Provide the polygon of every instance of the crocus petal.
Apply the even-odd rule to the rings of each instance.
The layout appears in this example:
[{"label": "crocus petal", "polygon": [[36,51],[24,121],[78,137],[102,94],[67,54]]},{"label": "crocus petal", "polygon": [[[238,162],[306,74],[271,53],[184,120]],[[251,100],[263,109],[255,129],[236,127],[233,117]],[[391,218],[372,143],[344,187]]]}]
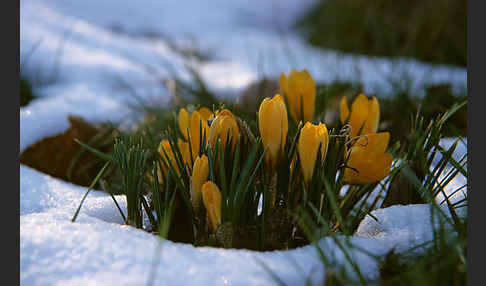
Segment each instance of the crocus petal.
[{"label": "crocus petal", "polygon": [[367,153],[371,153],[376,154],[383,153],[385,152],[389,142],[390,137],[390,133],[388,132],[379,132],[381,133],[376,133],[368,134],[360,138],[357,141],[354,145],[355,146],[359,146],[361,149]]},{"label": "crocus petal", "polygon": [[344,181],[349,184],[365,184],[377,182],[386,177],[389,173],[392,162],[392,158],[391,154],[385,152],[389,141],[390,135],[388,132],[380,132],[382,133],[369,134],[359,139],[350,150],[350,155],[347,164],[348,166],[357,170],[358,172],[350,168],[346,168],[344,174]]},{"label": "crocus petal", "polygon": [[207,214],[209,218],[211,228],[214,233],[221,223],[221,202],[222,200],[221,193],[217,185],[210,181],[208,181],[202,185],[201,191],[202,195],[203,203],[206,209]]},{"label": "crocus petal", "polygon": [[207,121],[212,118],[214,118],[214,114],[213,113],[209,108],[205,107],[202,107],[198,109],[198,111],[203,119],[206,121]]},{"label": "crocus petal", "polygon": [[368,115],[362,134],[376,133],[377,131],[379,122],[380,114],[379,104],[377,99],[374,95],[371,100],[368,100],[368,108],[369,112]]},{"label": "crocus petal", "polygon": [[201,189],[203,184],[207,181],[209,173],[209,165],[207,156],[203,154],[202,156],[199,156],[195,159],[192,172],[191,183],[190,193],[191,197],[191,201],[194,208],[199,208],[201,200]]},{"label": "crocus petal", "polygon": [[208,136],[209,128],[206,120],[202,117],[198,111],[196,111],[192,113],[190,123],[190,138],[192,153],[192,157],[194,158],[199,155],[201,140],[204,139],[204,134],[206,134],[206,139]]},{"label": "crocus petal", "polygon": [[310,74],[307,70],[303,70],[302,74],[303,76],[303,89],[302,93],[303,101],[303,108],[304,114],[303,116],[304,122],[308,121],[312,121],[314,114],[315,105],[316,87],[314,80]]},{"label": "crocus petal", "polygon": [[342,124],[345,124],[349,116],[349,112],[350,113],[346,98],[346,96],[343,96],[340,102],[340,120]]},{"label": "crocus petal", "polygon": [[[168,167],[172,165],[172,168],[176,170],[178,176],[179,175],[180,175],[175,156],[171,148],[169,141],[167,139],[163,139],[165,140],[162,140],[160,144],[159,143],[158,151],[162,158],[163,162],[161,163],[162,167],[162,171],[161,173],[158,169],[159,180],[161,183],[161,179],[167,177],[168,173]],[[162,178],[162,173],[163,173],[163,177]]]},{"label": "crocus petal", "polygon": [[316,88],[314,80],[308,71],[304,69],[303,71],[292,70],[287,78],[284,74],[281,74],[280,81],[280,89],[281,91],[287,99],[290,114],[293,119],[297,122],[301,120],[304,122],[311,121],[314,115],[315,107],[315,98]]},{"label": "crocus petal", "polygon": [[289,95],[288,100],[289,98],[289,106],[295,116],[294,115],[294,120],[297,122],[302,119],[301,111],[304,107],[301,107],[303,103],[303,99],[302,88],[304,83],[299,74],[296,70],[292,70],[288,78],[288,86],[289,92],[288,90]]},{"label": "crocus petal", "polygon": [[361,93],[354,101],[351,107],[351,113],[350,117],[349,122],[352,128],[351,137],[354,137],[360,134],[365,134],[362,132],[360,133],[360,129],[364,126],[364,124],[368,117],[369,111],[369,105],[368,100],[366,96]]},{"label": "crocus petal", "polygon": [[324,162],[327,153],[329,141],[329,136],[327,128],[325,124],[321,123],[319,123],[318,126],[318,139],[320,144],[321,142],[321,161]]},{"label": "crocus petal", "polygon": [[307,184],[311,181],[318,150],[318,144],[317,131],[315,127],[311,122],[307,122],[301,130],[298,142],[298,151],[299,157],[301,164],[302,173],[304,178],[305,183]]},{"label": "crocus petal", "polygon": [[184,108],[183,108],[179,111],[178,118],[178,124],[181,132],[185,139],[187,140],[188,135],[189,121],[189,115],[186,109]]},{"label": "crocus petal", "polygon": [[[210,146],[213,150],[216,146],[217,140],[219,138],[221,142],[224,151],[226,147],[226,139],[231,140],[233,149],[235,148],[237,141],[239,137],[239,130],[238,125],[234,116],[230,111],[223,110],[216,117],[212,123],[209,129],[209,142]],[[227,136],[229,132],[229,137]]]},{"label": "crocus petal", "polygon": [[278,94],[271,99],[266,97],[261,104],[258,115],[259,117],[259,126],[260,134],[262,138],[262,142],[265,148],[268,148],[265,159],[267,163],[272,165],[273,168],[278,161],[278,157],[285,147],[286,138],[288,130],[288,122],[285,104],[281,96]]},{"label": "crocus petal", "polygon": [[182,139],[178,138],[178,147],[180,151],[182,156],[185,163],[190,165],[190,153],[189,146],[188,142],[183,141]]},{"label": "crocus petal", "polygon": [[345,169],[344,176],[344,181],[349,184],[368,184],[377,182],[385,178],[389,174],[392,162],[392,155],[388,153],[383,153],[373,156],[365,155],[363,154],[354,158],[350,157],[350,160],[348,161],[348,165],[358,170],[358,172],[348,168]]}]

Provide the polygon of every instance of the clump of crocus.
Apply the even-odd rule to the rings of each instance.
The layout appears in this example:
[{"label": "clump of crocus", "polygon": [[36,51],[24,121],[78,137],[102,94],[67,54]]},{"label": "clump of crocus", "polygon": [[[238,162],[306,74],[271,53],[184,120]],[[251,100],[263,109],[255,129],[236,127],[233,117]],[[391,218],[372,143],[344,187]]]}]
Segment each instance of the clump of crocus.
[{"label": "clump of crocus", "polygon": [[232,149],[233,151],[239,138],[239,128],[235,117],[229,110],[225,109],[220,111],[211,124],[209,131],[209,143],[212,150],[215,150],[216,144],[219,137],[220,143],[221,141],[222,150],[226,150],[227,141],[231,140],[232,144]]},{"label": "clump of crocus", "polygon": [[389,174],[392,162],[392,155],[386,152],[390,136],[389,132],[368,134],[358,139],[356,143],[350,148],[349,152],[350,152],[347,164],[350,168],[346,168],[344,172],[344,182],[348,184],[366,184],[378,182],[383,179]]},{"label": "clump of crocus", "polygon": [[312,124],[311,122],[307,122],[301,130],[297,146],[299,157],[301,164],[302,173],[304,178],[304,182],[308,185],[312,179],[313,174],[318,152],[320,147],[321,153],[321,162],[324,162],[327,152],[329,141],[329,136],[327,128],[325,124],[321,123],[317,125]]},{"label": "clump of crocus", "polygon": [[199,209],[201,200],[201,189],[203,184],[207,181],[209,173],[209,164],[207,156],[203,154],[202,156],[199,156],[195,159],[192,171],[190,191],[190,195],[192,204],[195,209]]},{"label": "clump of crocus", "polygon": [[342,124],[348,123],[351,127],[351,131],[350,138],[355,137],[359,135],[363,135],[377,132],[379,122],[380,112],[378,100],[375,96],[369,98],[362,94],[361,94],[353,101],[351,108],[351,113],[350,111],[345,97],[342,98],[340,104],[340,119]]},{"label": "clump of crocus", "polygon": [[281,74],[280,81],[280,89],[281,91],[287,99],[290,114],[296,122],[302,120],[303,122],[312,121],[314,115],[316,90],[316,86],[314,80],[308,71],[304,69],[303,71],[292,70],[287,78],[284,73]]},{"label": "clump of crocus", "polygon": [[202,195],[203,203],[206,209],[207,215],[209,219],[211,230],[214,233],[221,224],[221,206],[222,198],[221,193],[217,185],[210,181],[206,181],[202,186],[201,191]]},{"label": "clump of crocus", "polygon": [[260,106],[258,116],[258,125],[264,147],[268,149],[265,158],[267,165],[273,168],[275,167],[285,147],[288,130],[288,121],[286,107],[284,102],[281,96],[278,94],[271,99],[265,97]]}]

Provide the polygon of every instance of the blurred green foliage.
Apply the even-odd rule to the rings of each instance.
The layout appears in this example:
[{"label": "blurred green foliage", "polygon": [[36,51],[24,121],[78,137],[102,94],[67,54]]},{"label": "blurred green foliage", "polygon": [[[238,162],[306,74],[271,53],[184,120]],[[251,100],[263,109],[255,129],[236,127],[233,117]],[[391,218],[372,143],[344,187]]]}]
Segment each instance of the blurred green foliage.
[{"label": "blurred green foliage", "polygon": [[320,1],[307,15],[306,15],[297,23],[297,27],[302,30],[311,44],[322,47],[340,50],[347,52],[379,56],[388,56],[411,57],[428,62],[467,66],[466,1],[458,0],[331,0]]},{"label": "blurred green foliage", "polygon": [[33,93],[32,86],[32,85],[29,80],[25,77],[21,75],[20,78],[20,106],[25,106],[32,100],[37,96]]}]

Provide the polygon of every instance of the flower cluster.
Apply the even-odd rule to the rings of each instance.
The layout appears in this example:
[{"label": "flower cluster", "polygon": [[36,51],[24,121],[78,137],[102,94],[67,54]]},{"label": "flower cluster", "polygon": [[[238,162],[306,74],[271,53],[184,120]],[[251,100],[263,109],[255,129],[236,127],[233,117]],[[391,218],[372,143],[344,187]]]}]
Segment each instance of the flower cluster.
[{"label": "flower cluster", "polygon": [[[377,132],[380,113],[377,97],[370,98],[360,93],[349,109],[346,98],[342,98],[340,106],[340,121],[347,132],[343,135],[332,134],[324,122],[315,122],[316,102],[316,85],[309,72],[292,70],[288,76],[282,73],[280,80],[280,93],[266,98],[261,102],[256,120],[259,134],[253,144],[261,144],[263,150],[261,151],[265,174],[270,174],[267,185],[273,190],[276,185],[275,178],[282,168],[288,172],[285,176],[293,178],[290,174],[295,170],[299,170],[297,177],[301,183],[305,192],[313,182],[313,177],[321,175],[315,171],[318,163],[321,170],[326,161],[326,156],[333,143],[332,136],[344,136],[346,140],[345,151],[339,160],[344,167],[342,173],[344,182],[349,185],[374,183],[383,179],[389,174],[393,156],[386,152],[390,136],[389,132]],[[195,214],[204,213],[211,232],[215,233],[227,217],[231,216],[231,211],[224,215],[224,206],[242,201],[241,194],[228,186],[234,187],[238,184],[228,183],[229,178],[224,177],[228,169],[220,166],[229,160],[230,164],[243,164],[236,159],[231,161],[235,153],[246,152],[235,149],[242,138],[246,138],[249,131],[245,130],[241,119],[226,108],[213,111],[206,107],[202,107],[189,113],[184,107],[179,110],[177,121],[181,136],[177,140],[177,144],[171,144],[167,139],[161,140],[158,151],[162,159],[159,170],[159,178],[161,182],[168,177],[168,167],[179,176],[185,171],[189,174],[190,186],[189,195],[191,204]],[[219,185],[213,173],[222,174],[224,186]],[[176,152],[181,154],[183,164],[177,164]],[[248,163],[248,167],[259,164]],[[244,173],[243,178],[251,176]],[[231,169],[236,167],[225,165]],[[292,122],[289,122],[289,112]]]}]

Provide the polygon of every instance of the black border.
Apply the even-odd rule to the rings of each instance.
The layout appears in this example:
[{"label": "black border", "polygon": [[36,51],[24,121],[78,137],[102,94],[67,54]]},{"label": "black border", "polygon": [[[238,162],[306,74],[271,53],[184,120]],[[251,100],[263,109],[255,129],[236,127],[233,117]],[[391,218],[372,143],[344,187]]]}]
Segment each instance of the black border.
[{"label": "black border", "polygon": [[[8,58],[3,62],[8,64],[9,68],[4,70],[3,84],[8,84],[8,91],[4,91],[3,98],[8,99],[8,103],[3,105],[3,122],[8,123],[8,133],[3,136],[4,140],[13,146],[3,149],[4,155],[8,162],[15,162],[15,167],[6,167],[7,172],[3,173],[3,178],[8,178],[9,183],[8,187],[4,187],[2,191],[8,194],[8,201],[3,204],[8,207],[2,211],[3,221],[13,225],[11,229],[16,229],[10,233],[8,243],[3,243],[8,249],[8,257],[3,265],[4,269],[3,273],[8,275],[9,284],[14,285],[20,283],[20,193],[20,171],[19,164],[20,142],[20,99],[19,95],[20,91],[20,2],[8,2],[10,7],[4,9],[2,14],[4,21],[2,27],[4,39],[3,43],[6,51],[3,55]],[[12,23],[16,22],[15,26],[6,23]],[[2,233],[7,234],[6,229]],[[14,152],[10,151],[13,149],[17,150]],[[10,43],[18,43],[15,45]]]},{"label": "black border", "polygon": [[[474,140],[471,140],[475,132],[481,132],[478,130],[474,130],[475,126],[472,122],[473,120],[472,116],[474,107],[472,99],[472,81],[474,76],[480,77],[481,71],[476,70],[476,74],[472,72],[473,68],[472,51],[473,46],[476,47],[476,51],[480,51],[474,55],[482,57],[481,58],[481,65],[476,65],[476,67],[481,66],[484,61],[483,56],[484,46],[484,41],[476,40],[474,45],[472,44],[473,38],[472,40],[473,27],[475,26],[477,30],[484,30],[479,28],[484,23],[478,23],[478,19],[483,16],[478,16],[482,11],[478,4],[483,2],[479,1],[467,1],[467,26],[467,88],[468,94],[467,133],[468,142],[467,151],[467,166],[468,176],[467,180],[468,186],[468,214],[467,237],[467,277],[468,285],[479,285],[483,283],[476,281],[481,279],[478,274],[482,270],[478,270],[480,264],[476,263],[475,266],[472,262],[475,254],[478,258],[477,249],[474,249],[480,246],[474,244],[472,240],[473,235],[472,228],[474,204],[472,197],[472,175],[471,171],[472,167],[472,158],[471,154],[474,146]],[[477,13],[475,18],[473,17],[472,13]],[[473,23],[473,19],[477,19],[475,23]],[[478,57],[474,61],[478,61]],[[476,270],[472,268],[476,266]],[[476,7],[471,6],[476,4]]]}]

